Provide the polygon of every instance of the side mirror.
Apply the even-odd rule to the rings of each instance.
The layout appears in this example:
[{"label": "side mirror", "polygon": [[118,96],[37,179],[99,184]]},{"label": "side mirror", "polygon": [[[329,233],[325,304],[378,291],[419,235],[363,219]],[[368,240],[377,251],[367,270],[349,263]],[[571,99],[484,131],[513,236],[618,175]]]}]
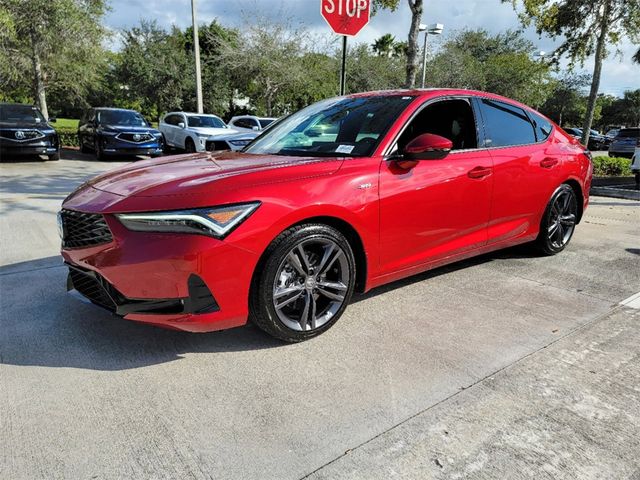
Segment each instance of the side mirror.
[{"label": "side mirror", "polygon": [[261,130],[259,129],[261,128],[257,126],[253,126],[252,129],[252,130],[257,131]]},{"label": "side mirror", "polygon": [[49,120],[50,123],[55,123],[57,122],[57,118],[55,117],[50,117]]},{"label": "side mirror", "polygon": [[407,144],[402,153],[405,160],[436,160],[444,158],[449,154],[453,147],[452,141],[444,137],[434,134],[426,133],[419,136]]},{"label": "side mirror", "polygon": [[183,129],[187,127],[186,126],[184,122],[179,122],[178,124],[178,128],[179,127]]}]

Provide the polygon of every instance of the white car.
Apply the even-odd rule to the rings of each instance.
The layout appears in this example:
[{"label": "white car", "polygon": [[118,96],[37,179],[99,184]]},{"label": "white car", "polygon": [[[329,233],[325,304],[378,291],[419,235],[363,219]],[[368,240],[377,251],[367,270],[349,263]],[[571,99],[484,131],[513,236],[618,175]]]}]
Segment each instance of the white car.
[{"label": "white car", "polygon": [[214,115],[189,113],[185,112],[172,112],[165,115],[161,120],[158,128],[163,135],[166,146],[174,148],[186,150],[188,152],[202,152],[206,150],[206,142],[209,137],[224,134],[235,133],[237,130],[232,129],[220,118]]},{"label": "white car", "polygon": [[244,116],[235,116],[230,120],[229,125],[233,128],[239,131],[257,131],[259,132],[268,127],[272,123],[276,120],[276,118],[264,117],[259,117],[246,115]]}]

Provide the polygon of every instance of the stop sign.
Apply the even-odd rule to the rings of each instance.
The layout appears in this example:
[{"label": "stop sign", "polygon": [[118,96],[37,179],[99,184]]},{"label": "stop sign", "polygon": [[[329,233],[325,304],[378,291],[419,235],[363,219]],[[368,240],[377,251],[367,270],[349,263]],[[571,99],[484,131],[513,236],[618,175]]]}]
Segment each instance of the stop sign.
[{"label": "stop sign", "polygon": [[321,0],[321,13],[323,17],[331,27],[335,33],[342,35],[354,36],[358,34],[363,27],[369,22],[370,16],[371,0]]}]

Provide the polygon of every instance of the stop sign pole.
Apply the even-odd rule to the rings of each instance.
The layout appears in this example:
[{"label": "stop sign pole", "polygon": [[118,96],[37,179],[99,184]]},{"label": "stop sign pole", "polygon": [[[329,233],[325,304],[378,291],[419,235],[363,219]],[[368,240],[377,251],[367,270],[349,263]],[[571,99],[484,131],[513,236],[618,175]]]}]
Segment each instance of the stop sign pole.
[{"label": "stop sign pole", "polygon": [[341,72],[340,91],[340,95],[344,95],[346,88],[346,68],[347,36],[356,36],[368,23],[370,19],[371,0],[321,0],[320,4],[321,10],[321,14],[335,33],[343,36],[342,47],[343,47]]}]

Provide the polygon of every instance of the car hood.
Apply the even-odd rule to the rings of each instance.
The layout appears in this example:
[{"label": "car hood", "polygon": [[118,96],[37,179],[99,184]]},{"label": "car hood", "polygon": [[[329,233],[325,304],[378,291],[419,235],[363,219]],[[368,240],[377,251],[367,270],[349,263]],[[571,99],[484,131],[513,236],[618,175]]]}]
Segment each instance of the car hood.
[{"label": "car hood", "polygon": [[99,127],[106,131],[118,132],[118,133],[122,132],[135,133],[148,133],[152,134],[158,132],[156,129],[150,127],[140,126],[132,126],[116,125],[112,125],[104,124]]},{"label": "car hood", "polygon": [[238,131],[228,128],[212,128],[214,127],[208,128],[199,127],[193,128],[195,127],[190,127],[189,129],[199,135],[208,135],[210,136],[224,134],[234,134]]},{"label": "car hood", "polygon": [[294,157],[265,155],[253,155],[229,152],[219,155],[205,153],[175,156],[135,163],[106,173],[93,179],[78,190],[89,187],[102,191],[125,197],[189,196],[206,195],[221,191],[268,183],[275,183],[331,174],[337,171],[343,163],[343,158]]}]

